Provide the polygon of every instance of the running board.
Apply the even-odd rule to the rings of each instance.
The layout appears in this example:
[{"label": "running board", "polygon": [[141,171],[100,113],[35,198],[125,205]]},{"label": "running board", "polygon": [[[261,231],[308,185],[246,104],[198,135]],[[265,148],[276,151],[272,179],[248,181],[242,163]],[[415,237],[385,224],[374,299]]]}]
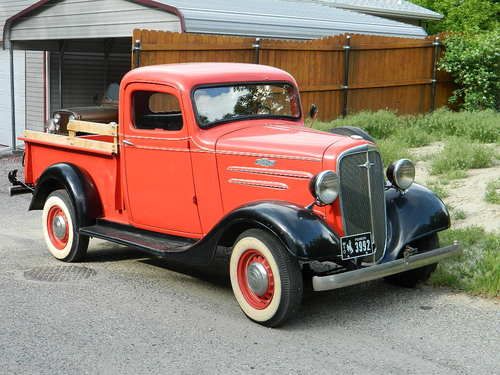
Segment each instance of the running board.
[{"label": "running board", "polygon": [[131,226],[118,224],[102,220],[98,220],[96,224],[92,226],[84,227],[80,228],[80,234],[109,241],[119,244],[133,247],[159,257],[165,257],[174,253],[178,254],[189,250],[198,240],[187,238],[160,234],[155,232],[139,229]]}]

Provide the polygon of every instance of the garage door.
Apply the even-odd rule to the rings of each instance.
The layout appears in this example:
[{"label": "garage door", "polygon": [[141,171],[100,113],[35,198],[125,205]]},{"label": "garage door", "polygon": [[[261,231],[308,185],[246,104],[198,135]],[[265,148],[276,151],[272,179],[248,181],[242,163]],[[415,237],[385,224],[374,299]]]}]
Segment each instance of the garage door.
[{"label": "garage door", "polygon": [[[9,50],[0,50],[0,145],[7,146],[11,146],[12,139],[10,88]],[[16,136],[21,134],[25,127],[25,51],[14,51],[14,57],[16,112]]]}]

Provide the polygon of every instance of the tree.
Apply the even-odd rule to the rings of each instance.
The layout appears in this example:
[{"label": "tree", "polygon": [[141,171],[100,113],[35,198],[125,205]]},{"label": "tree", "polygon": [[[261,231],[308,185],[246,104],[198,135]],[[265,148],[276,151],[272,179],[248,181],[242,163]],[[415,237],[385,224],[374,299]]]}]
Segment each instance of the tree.
[{"label": "tree", "polygon": [[476,110],[488,108],[499,109],[500,74],[499,70],[500,50],[500,5],[499,1],[483,0],[412,0],[414,3],[441,13],[444,17],[441,21],[431,22],[427,25],[427,31],[431,34],[443,32],[447,34],[444,39],[445,53],[439,64],[440,69],[447,71],[454,77],[454,81],[458,87],[449,101],[462,103],[465,110]]}]

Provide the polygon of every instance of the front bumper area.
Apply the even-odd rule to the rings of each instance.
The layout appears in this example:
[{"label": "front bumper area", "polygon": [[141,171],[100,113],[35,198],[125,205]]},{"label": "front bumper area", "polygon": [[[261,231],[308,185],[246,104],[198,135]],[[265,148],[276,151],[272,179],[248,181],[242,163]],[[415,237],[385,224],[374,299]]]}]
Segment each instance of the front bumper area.
[{"label": "front bumper area", "polygon": [[458,254],[461,250],[459,243],[454,244],[425,252],[420,254],[410,255],[404,258],[359,269],[342,273],[324,276],[314,276],[312,280],[313,284],[313,290],[318,291],[322,291],[336,289],[353,285],[377,279],[418,268],[431,264],[436,263],[444,259]]}]

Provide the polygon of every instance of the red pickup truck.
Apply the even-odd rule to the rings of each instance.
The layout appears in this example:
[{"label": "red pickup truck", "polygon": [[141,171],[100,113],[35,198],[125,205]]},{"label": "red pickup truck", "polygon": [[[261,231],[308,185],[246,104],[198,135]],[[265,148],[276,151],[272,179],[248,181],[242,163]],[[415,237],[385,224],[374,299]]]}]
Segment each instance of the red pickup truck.
[{"label": "red pickup truck", "polygon": [[449,215],[442,201],[427,188],[414,183],[415,168],[409,160],[398,160],[388,167],[386,181],[381,157],[371,137],[359,128],[347,127],[321,132],[306,127],[296,82],[288,73],[272,67],[246,64],[200,63],[144,67],[130,71],[121,82],[119,100],[119,124],[102,124],[70,120],[67,135],[25,131],[24,182],[17,180],[15,170],[10,175],[12,194],[33,192],[30,210],[43,210],[43,231],[47,247],[54,257],[66,262],[83,261],[91,236],[135,247],[157,256],[196,265],[210,265],[219,246],[231,249],[228,271],[235,297],[244,313],[255,322],[269,326],[281,325],[298,310],[302,299],[304,277],[312,278],[313,290],[329,290],[383,277],[399,285],[411,286],[429,277],[437,262],[460,251],[458,244],[439,248],[437,233],[450,227]]}]

